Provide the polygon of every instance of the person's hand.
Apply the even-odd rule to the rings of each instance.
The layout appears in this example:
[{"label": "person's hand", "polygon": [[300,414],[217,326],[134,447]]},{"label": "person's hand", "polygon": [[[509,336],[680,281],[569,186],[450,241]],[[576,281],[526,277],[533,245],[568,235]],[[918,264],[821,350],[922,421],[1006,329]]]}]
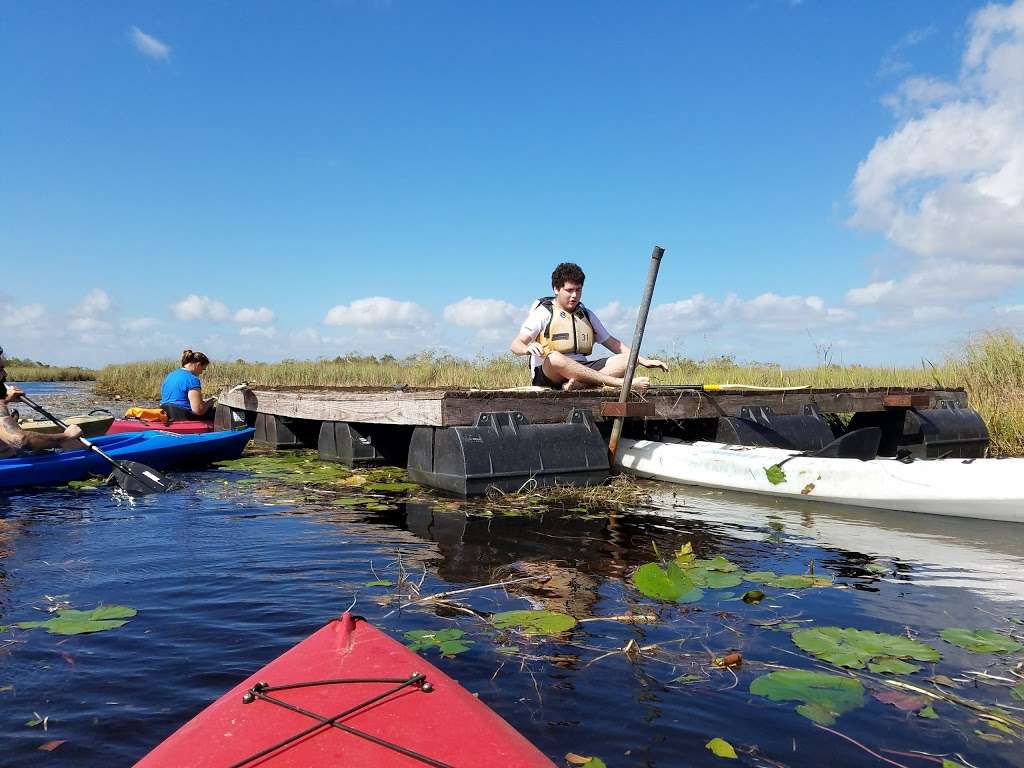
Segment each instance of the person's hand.
[{"label": "person's hand", "polygon": [[65,438],[71,439],[75,439],[81,437],[82,433],[81,428],[77,425],[68,425],[65,429],[63,434]]},{"label": "person's hand", "polygon": [[537,356],[544,358],[548,354],[543,345],[537,341],[533,341],[526,346],[527,351],[531,354]]},{"label": "person's hand", "polygon": [[656,368],[667,372],[669,369],[668,365],[664,362],[657,359],[653,359],[643,358],[640,362],[641,365],[646,368]]},{"label": "person's hand", "polygon": [[7,385],[7,394],[3,399],[5,403],[17,402],[24,393],[20,388],[12,385]]}]

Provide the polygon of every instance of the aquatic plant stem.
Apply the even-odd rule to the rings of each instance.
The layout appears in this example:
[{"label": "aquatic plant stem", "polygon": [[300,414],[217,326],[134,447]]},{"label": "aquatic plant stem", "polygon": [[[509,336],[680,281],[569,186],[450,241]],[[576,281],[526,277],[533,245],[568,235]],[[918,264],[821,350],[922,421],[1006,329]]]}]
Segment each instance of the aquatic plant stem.
[{"label": "aquatic plant stem", "polygon": [[815,727],[824,730],[849,742],[871,755],[897,768],[908,768],[907,766],[887,758],[870,749],[870,748],[854,739],[840,732],[818,723],[814,723]]}]

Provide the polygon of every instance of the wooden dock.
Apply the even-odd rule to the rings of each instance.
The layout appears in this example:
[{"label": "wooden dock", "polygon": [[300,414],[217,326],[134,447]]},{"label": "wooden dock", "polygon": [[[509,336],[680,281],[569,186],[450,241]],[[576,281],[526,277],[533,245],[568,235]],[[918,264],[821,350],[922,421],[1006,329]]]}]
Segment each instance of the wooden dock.
[{"label": "wooden dock", "polygon": [[[218,402],[233,409],[294,419],[369,424],[445,427],[472,426],[481,412],[519,411],[530,424],[563,423],[572,409],[588,409],[596,422],[611,417],[618,394],[610,390],[585,390],[576,392],[507,390],[274,387],[255,386],[247,389],[224,390]],[[889,388],[797,389],[786,391],[737,391],[707,392],[691,388],[658,387],[640,396],[634,395],[631,402],[648,405],[634,408],[634,413],[650,419],[675,421],[738,415],[743,407],[769,407],[778,415],[801,414],[805,406],[815,404],[822,413],[846,413],[884,411],[891,408],[936,408],[941,400],[967,407],[967,396],[962,389]]]},{"label": "wooden dock", "polygon": [[[905,442],[923,439],[905,431],[905,420],[913,425],[924,418],[929,431],[953,442],[963,442],[960,425],[968,424],[967,442],[987,442],[987,433],[977,414],[967,408],[967,395],[959,389],[877,388],[704,391],[696,387],[655,387],[621,404],[616,391],[606,389],[564,392],[530,387],[506,390],[249,386],[222,391],[217,408],[217,429],[255,426],[255,441],[271,447],[317,447],[322,459],[352,465],[378,461],[407,467],[410,479],[460,495],[484,494],[491,487],[514,492],[525,485],[600,484],[611,472],[607,438],[612,418],[623,416],[635,436],[659,439],[670,435],[686,439],[816,450],[833,441],[837,432],[848,428],[828,414],[854,414],[851,428],[874,428],[891,456]],[[933,423],[953,424],[933,430]]]}]

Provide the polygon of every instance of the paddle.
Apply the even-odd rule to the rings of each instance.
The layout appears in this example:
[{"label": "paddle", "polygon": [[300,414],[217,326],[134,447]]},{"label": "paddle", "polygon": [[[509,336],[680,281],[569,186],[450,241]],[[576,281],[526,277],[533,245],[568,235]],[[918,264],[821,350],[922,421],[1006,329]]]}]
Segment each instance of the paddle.
[{"label": "paddle", "polygon": [[652,384],[647,388],[651,390],[664,389],[678,389],[695,390],[707,392],[732,391],[746,391],[779,392],[797,391],[810,389],[810,385],[776,386],[768,386],[741,384],[719,384],[710,383],[706,384]]},{"label": "paddle", "polygon": [[[141,463],[132,461],[121,461],[114,459],[93,443],[84,437],[78,437],[79,441],[86,447],[99,455],[114,467],[113,476],[118,486],[129,493],[136,494],[161,493],[166,492],[172,488],[171,481],[153,469]],[[22,393],[19,399],[51,421],[66,429],[68,425],[51,414]]]}]

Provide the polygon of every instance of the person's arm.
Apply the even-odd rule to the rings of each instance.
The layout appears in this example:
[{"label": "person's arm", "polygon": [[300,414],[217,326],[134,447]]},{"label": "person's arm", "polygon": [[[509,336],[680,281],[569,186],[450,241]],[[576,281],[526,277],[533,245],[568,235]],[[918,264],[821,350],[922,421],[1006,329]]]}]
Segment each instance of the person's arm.
[{"label": "person's arm", "polygon": [[8,394],[0,402],[0,440],[15,450],[35,451],[62,447],[66,448],[78,446],[77,440],[81,435],[81,429],[76,425],[69,425],[62,434],[52,435],[29,432],[20,428],[11,415],[8,403],[17,401],[22,391],[14,387],[8,387]]},{"label": "person's arm", "polygon": [[[623,343],[615,337],[610,336],[600,343],[615,354],[623,354],[628,355],[632,349]],[[637,360],[637,364],[646,368],[657,368],[665,371],[669,370],[667,364],[659,360],[638,355]]]},{"label": "person's arm", "polygon": [[519,332],[510,345],[510,350],[517,355],[536,355],[540,357],[546,357],[548,353],[538,339],[540,333],[546,320],[543,308],[533,310],[524,323]]},{"label": "person's arm", "polygon": [[188,397],[190,408],[195,415],[202,415],[206,413],[208,409],[214,405],[216,401],[215,397],[204,400],[201,389],[190,389],[188,392]]},{"label": "person's arm", "polygon": [[510,346],[510,350],[517,355],[536,355],[542,357],[546,357],[547,353],[544,348],[536,339],[536,334],[532,334],[526,330],[522,330],[513,340]]}]

